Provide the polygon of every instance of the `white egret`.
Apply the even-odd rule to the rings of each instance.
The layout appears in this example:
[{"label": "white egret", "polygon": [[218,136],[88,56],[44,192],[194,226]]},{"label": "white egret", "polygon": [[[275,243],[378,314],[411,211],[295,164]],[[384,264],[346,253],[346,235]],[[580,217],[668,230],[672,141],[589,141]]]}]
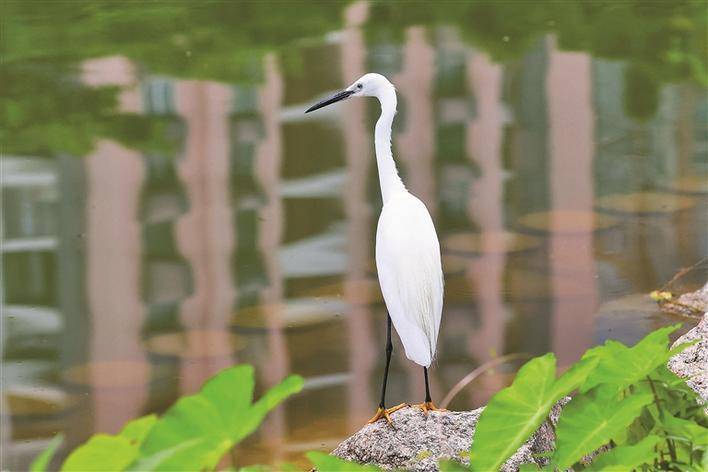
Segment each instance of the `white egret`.
[{"label": "white egret", "polygon": [[387,327],[386,359],[380,405],[370,423],[385,417],[391,423],[389,414],[407,405],[403,404],[387,409],[385,405],[386,385],[392,351],[391,322],[400,336],[407,358],[424,367],[426,400],[418,406],[425,412],[437,409],[431,399],[428,378],[428,369],[435,355],[443,302],[443,277],[439,243],[432,219],[424,203],[407,191],[398,174],[391,150],[391,131],[397,104],[395,87],[383,76],[375,73],[368,73],[343,90],[309,108],[306,113],[343,100],[355,97],[375,97],[380,101],[381,113],[375,127],[375,150],[383,204],[383,208],[379,218],[376,237],[376,263],[380,285],[388,312]]}]

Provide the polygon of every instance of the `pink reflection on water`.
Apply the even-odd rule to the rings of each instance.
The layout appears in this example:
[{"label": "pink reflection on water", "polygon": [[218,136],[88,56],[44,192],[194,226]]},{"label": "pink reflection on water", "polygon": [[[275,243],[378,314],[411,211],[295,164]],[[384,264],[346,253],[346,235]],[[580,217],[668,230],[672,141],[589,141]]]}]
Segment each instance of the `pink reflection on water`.
[{"label": "pink reflection on water", "polygon": [[[178,173],[183,183],[190,203],[188,212],[179,218],[175,228],[176,239],[179,250],[191,267],[194,283],[194,293],[181,304],[181,320],[187,330],[200,329],[227,330],[235,294],[235,290],[229,263],[234,246],[234,235],[228,185],[229,165],[229,139],[228,118],[230,111],[231,92],[226,85],[200,81],[181,81],[176,84],[176,108],[186,124],[185,154],[178,163]],[[181,394],[188,394],[197,391],[205,380],[232,363],[231,358],[220,355],[209,355],[210,346],[204,345],[202,349],[204,356],[182,363],[180,378]],[[213,346],[218,351],[223,350],[223,346]]]},{"label": "pink reflection on water", "polygon": [[[267,387],[273,386],[282,380],[289,372],[290,367],[282,317],[284,291],[283,282],[283,274],[278,255],[282,237],[284,216],[283,206],[280,194],[280,166],[282,151],[279,114],[283,96],[283,80],[275,55],[268,55],[265,59],[265,82],[259,91],[259,108],[265,132],[264,138],[258,145],[256,153],[256,173],[265,194],[266,204],[259,209],[261,224],[258,234],[258,246],[264,258],[269,285],[263,289],[261,294],[268,331],[267,339],[268,353],[259,370]],[[284,408],[278,408],[270,414],[262,426],[264,442],[271,452],[273,460],[281,460],[287,427]]]},{"label": "pink reflection on water", "polygon": [[[376,318],[375,327],[371,325],[371,307],[355,302],[358,287],[367,276],[369,263],[372,259],[370,236],[371,238],[372,213],[367,200],[369,171],[373,163],[373,143],[369,136],[371,131],[366,125],[364,100],[353,100],[342,109],[343,117],[342,127],[347,169],[347,179],[343,197],[347,221],[347,247],[348,265],[345,280],[344,297],[351,305],[346,319],[349,341],[349,368],[348,399],[349,405],[348,428],[355,431],[373,412],[378,402],[370,394],[371,390],[370,377],[378,356],[383,352],[383,347],[374,343],[373,330],[385,329],[384,317]],[[363,36],[359,26],[366,20],[368,13],[368,3],[357,2],[345,10],[345,28],[341,44],[342,64],[342,77],[348,83],[365,74],[366,51]]]},{"label": "pink reflection on water", "polygon": [[[467,72],[470,88],[476,100],[478,108],[476,118],[469,123],[467,130],[467,155],[479,168],[482,175],[472,183],[469,199],[468,213],[471,220],[476,222],[482,235],[482,253],[469,263],[468,274],[473,280],[481,324],[468,341],[473,358],[481,363],[504,352],[504,330],[507,309],[503,300],[503,275],[506,262],[504,251],[496,251],[491,247],[486,251],[487,244],[495,244],[490,239],[504,230],[503,175],[501,148],[503,131],[501,91],[503,75],[502,67],[492,62],[486,54],[476,51],[468,62]],[[482,376],[471,393],[475,405],[482,403],[494,392],[502,387],[500,376]]]},{"label": "pink reflection on water", "polygon": [[[593,211],[593,201],[594,115],[592,103],[592,65],[590,56],[586,53],[564,52],[557,50],[555,41],[551,40],[547,78],[547,94],[549,118],[551,210],[569,210],[589,213]],[[593,231],[564,234],[556,230],[552,222],[550,244],[550,258],[554,304],[552,312],[551,333],[553,351],[558,355],[560,366],[565,366],[577,360],[584,351],[592,345],[594,329],[594,315],[599,299],[595,276],[596,271],[593,256]],[[587,288],[587,294],[578,296],[572,288],[579,285]]]},{"label": "pink reflection on water", "polygon": [[[127,420],[139,416],[146,399],[149,373],[140,341],[140,332],[145,310],[140,298],[141,236],[138,214],[140,191],[144,176],[144,166],[140,154],[109,140],[100,140],[91,154],[86,157],[87,205],[87,290],[91,321],[90,360],[92,364],[117,361],[134,361],[137,367],[131,374],[131,382],[114,386],[106,385],[106,378],[119,373],[91,367],[88,374],[88,382],[95,386],[92,397],[93,402],[94,430],[115,434]],[[86,61],[83,67],[83,80],[92,86],[116,85],[125,87],[119,97],[122,112],[140,112],[141,102],[133,65],[122,56]]]}]

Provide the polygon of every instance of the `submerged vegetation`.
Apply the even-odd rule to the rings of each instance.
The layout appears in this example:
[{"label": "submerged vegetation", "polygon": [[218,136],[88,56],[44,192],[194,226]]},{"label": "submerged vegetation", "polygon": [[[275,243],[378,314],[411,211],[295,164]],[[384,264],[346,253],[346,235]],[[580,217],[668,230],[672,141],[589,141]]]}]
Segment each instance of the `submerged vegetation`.
[{"label": "submerged vegetation", "polygon": [[[631,348],[613,340],[592,348],[564,374],[556,378],[556,359],[551,353],[533,359],[522,367],[512,385],[495,394],[481,415],[470,451],[470,471],[497,470],[534,432],[548,416],[553,405],[567,395],[577,392],[563,409],[556,428],[556,449],[542,470],[590,469],[596,470],[704,470],[708,465],[708,418],[696,393],[665,367],[668,359],[689,345],[670,349],[668,336],[679,326],[658,329]],[[253,404],[254,376],[252,367],[243,365],[226,369],[207,382],[198,394],[182,398],[162,416],[150,415],[128,422],[118,435],[97,434],[69,454],[60,469],[64,471],[108,470],[215,470],[224,456],[238,443],[257,428],[267,413],[289,396],[302,390],[303,378],[291,375]],[[374,471],[378,468],[349,463],[321,452],[310,452],[306,457],[321,471]],[[61,439],[55,439],[46,451],[36,459],[32,467],[33,472],[45,471]],[[467,470],[457,462],[441,463],[442,471]],[[248,472],[270,470],[267,466],[248,466],[241,470]],[[279,465],[278,469],[297,471],[294,465]],[[586,457],[595,451],[600,451],[590,464]],[[526,464],[524,471],[539,470],[536,465]]]}]

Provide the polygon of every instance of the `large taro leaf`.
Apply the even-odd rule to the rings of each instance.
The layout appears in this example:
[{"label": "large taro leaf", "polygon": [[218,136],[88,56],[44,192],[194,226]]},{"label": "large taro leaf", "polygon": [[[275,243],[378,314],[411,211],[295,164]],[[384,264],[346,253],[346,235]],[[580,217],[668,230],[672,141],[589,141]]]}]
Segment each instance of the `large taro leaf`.
[{"label": "large taro leaf", "polygon": [[579,460],[585,455],[608,443],[611,439],[620,434],[640,415],[642,408],[653,400],[652,395],[647,393],[637,393],[621,399],[615,394],[614,387],[599,387],[586,394],[576,396],[564,408],[559,420],[556,430],[556,450],[551,461],[557,469],[565,470]]},{"label": "large taro leaf", "polygon": [[595,347],[586,352],[582,359],[596,358],[599,362],[597,366],[580,388],[582,394],[601,384],[609,384],[614,386],[614,391],[618,392],[645,377],[658,367],[666,363],[671,356],[672,356],[689,345],[682,345],[673,350],[668,349],[668,335],[677,329],[681,325],[675,325],[662,328],[651,333],[630,349],[617,341],[607,341],[604,345]]},{"label": "large taro leaf", "polygon": [[124,427],[118,435],[97,434],[93,436],[85,443],[74,450],[67,458],[63,464],[61,470],[82,472],[84,471],[123,470],[137,457],[140,445],[157,420],[156,415],[148,415],[129,422]]},{"label": "large taro leaf", "polygon": [[159,470],[164,470],[172,464],[189,464],[191,456],[201,457],[208,453],[210,446],[204,439],[195,438],[180,443],[172,447],[155,452],[154,454],[142,456],[132,464],[127,470],[130,472],[141,472]]},{"label": "large taro leaf", "polygon": [[118,471],[123,470],[137,457],[138,451],[137,447],[134,447],[129,440],[120,436],[113,436],[105,434],[96,434],[90,438],[87,442],[76,449],[68,456],[62,466],[61,471],[89,472],[92,471]]},{"label": "large taro leaf", "polygon": [[645,463],[652,463],[652,460],[655,455],[654,451],[655,445],[663,439],[659,436],[649,435],[634,445],[622,446],[614,448],[600,455],[593,460],[590,469],[605,472],[624,472],[639,468],[639,466]]},{"label": "large taro leaf", "polygon": [[597,358],[588,358],[577,363],[562,376],[556,380],[556,360],[554,354],[550,353],[528,362],[520,369],[512,385],[502,390],[493,397],[484,410],[477,425],[470,453],[470,469],[482,471],[497,470],[531,435],[547,417],[553,405],[561,398],[577,388],[582,383],[598,362]]},{"label": "large taro leaf", "polygon": [[[207,382],[198,394],[182,398],[155,424],[141,447],[139,461],[151,460],[151,470],[200,470],[214,468],[222,456],[243,438],[255,430],[269,411],[290,395],[301,390],[304,381],[299,376],[291,376],[267,392],[256,403],[252,403],[254,384],[254,375],[252,366],[243,365],[225,369]],[[170,453],[157,456],[168,449]],[[190,446],[178,447],[188,442]]]}]

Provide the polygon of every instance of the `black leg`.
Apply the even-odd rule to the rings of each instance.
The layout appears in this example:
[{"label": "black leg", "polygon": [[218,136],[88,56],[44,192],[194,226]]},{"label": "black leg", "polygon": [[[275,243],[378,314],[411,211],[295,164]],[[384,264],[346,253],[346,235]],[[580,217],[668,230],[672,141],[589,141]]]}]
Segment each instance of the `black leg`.
[{"label": "black leg", "polygon": [[380,408],[385,409],[385,397],[390,360],[391,360],[391,355],[393,351],[393,347],[391,337],[391,328],[392,322],[390,316],[387,312],[387,341],[385,350],[386,354],[386,362],[385,367],[382,387],[381,400],[379,406]]},{"label": "black leg", "polygon": [[432,402],[429,387],[428,372],[426,367],[423,367],[424,371],[425,385],[426,393],[425,402],[427,403]]}]

